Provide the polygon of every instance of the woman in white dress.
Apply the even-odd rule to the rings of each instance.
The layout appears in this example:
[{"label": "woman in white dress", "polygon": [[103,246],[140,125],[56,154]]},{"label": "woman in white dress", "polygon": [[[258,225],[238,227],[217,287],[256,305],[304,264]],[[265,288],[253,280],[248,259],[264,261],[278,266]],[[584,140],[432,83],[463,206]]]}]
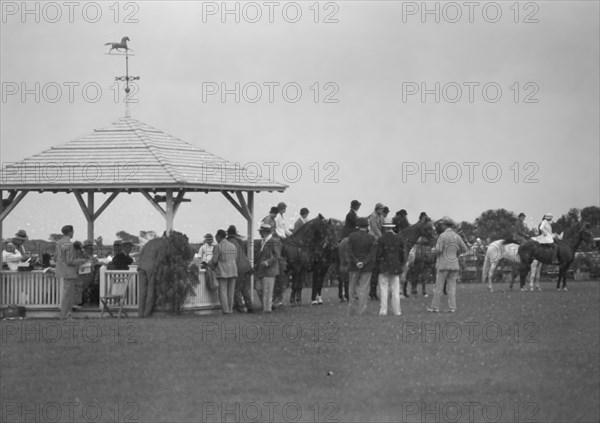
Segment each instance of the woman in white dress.
[{"label": "woman in white dress", "polygon": [[552,248],[552,263],[557,263],[558,246],[554,240],[559,236],[553,233],[552,230],[551,222],[553,219],[552,213],[546,213],[543,218],[539,226],[540,235],[534,239],[541,244],[551,244]]}]

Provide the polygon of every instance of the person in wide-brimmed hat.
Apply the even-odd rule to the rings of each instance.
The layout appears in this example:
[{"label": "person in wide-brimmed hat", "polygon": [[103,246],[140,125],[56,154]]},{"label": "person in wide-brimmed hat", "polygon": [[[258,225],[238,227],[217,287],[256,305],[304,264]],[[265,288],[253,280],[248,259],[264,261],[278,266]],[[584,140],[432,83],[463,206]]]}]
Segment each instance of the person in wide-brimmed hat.
[{"label": "person in wide-brimmed hat", "polygon": [[21,254],[22,260],[26,261],[29,257],[29,255],[24,247],[24,243],[28,240],[28,237],[26,231],[20,228],[15,234],[11,241],[14,245],[17,251],[17,252]]},{"label": "person in wide-brimmed hat", "polygon": [[467,252],[467,248],[463,240],[453,229],[456,225],[454,221],[448,217],[443,217],[439,222],[442,232],[438,238],[435,249],[437,257],[436,264],[436,283],[434,289],[434,295],[431,306],[427,310],[430,312],[439,312],[439,308],[442,294],[445,284],[448,294],[448,312],[456,312],[456,281],[458,277],[460,269],[458,257]]}]

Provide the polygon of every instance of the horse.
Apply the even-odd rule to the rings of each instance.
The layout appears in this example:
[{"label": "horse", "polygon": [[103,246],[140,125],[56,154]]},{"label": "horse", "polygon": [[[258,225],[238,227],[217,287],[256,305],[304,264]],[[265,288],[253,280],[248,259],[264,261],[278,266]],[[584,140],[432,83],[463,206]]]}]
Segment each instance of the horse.
[{"label": "horse", "polygon": [[105,43],[105,47],[107,45],[111,45],[111,49],[109,50],[108,55],[114,49],[120,52],[121,51],[118,49],[124,48],[127,52],[128,50],[133,51],[132,49],[128,48],[127,43],[127,41],[130,41],[129,37],[127,36],[126,36],[122,38],[121,42],[111,42]]},{"label": "horse", "polygon": [[[493,292],[492,284],[494,271],[503,259],[509,262],[511,266],[511,279],[509,288],[513,289],[514,282],[519,273],[519,266],[521,262],[520,258],[518,254],[519,244],[511,238],[497,240],[489,244],[485,256],[482,272],[482,284],[488,283],[488,291]],[[541,264],[535,259],[531,264],[531,271],[532,277],[530,283],[531,291],[535,282],[537,290],[541,290],[539,283],[539,277],[541,269]]]},{"label": "horse", "polygon": [[423,293],[425,296],[425,284],[426,280],[422,277],[423,272],[428,269],[431,264],[435,264],[435,255],[430,253],[436,234],[436,230],[433,221],[428,219],[416,223],[403,230],[400,235],[404,238],[405,255],[406,259],[400,276],[400,280],[403,288],[403,295],[408,298],[407,287],[407,275],[410,268],[418,262],[418,266],[415,270],[417,278],[413,278],[412,287],[412,292],[416,293],[418,279],[422,284]]},{"label": "horse", "polygon": [[[564,291],[567,291],[566,282],[566,273],[575,257],[575,253],[582,241],[593,242],[593,235],[590,229],[590,223],[582,221],[565,230],[563,236],[562,240],[554,240],[558,247],[559,272],[557,282],[557,290],[560,290],[560,284],[562,279],[562,286]],[[524,285],[532,263],[534,259],[542,263],[548,264],[552,264],[552,251],[551,244],[545,246],[534,240],[529,240],[521,245],[518,250],[518,254],[521,262],[520,268],[521,286],[521,290],[524,290]]]},{"label": "horse", "polygon": [[315,261],[331,243],[336,244],[332,240],[333,226],[330,221],[320,214],[306,223],[290,236],[283,240],[282,255],[287,264],[287,273],[285,277],[291,276],[292,282],[292,290],[290,298],[291,305],[301,305],[301,294],[303,286],[307,273],[313,268]]}]

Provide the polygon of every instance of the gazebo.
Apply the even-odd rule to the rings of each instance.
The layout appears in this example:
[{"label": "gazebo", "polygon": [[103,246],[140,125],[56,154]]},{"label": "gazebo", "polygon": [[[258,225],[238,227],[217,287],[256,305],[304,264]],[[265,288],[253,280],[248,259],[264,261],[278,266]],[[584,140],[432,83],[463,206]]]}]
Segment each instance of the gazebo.
[{"label": "gazebo", "polygon": [[[288,186],[267,180],[254,172],[226,160],[130,117],[123,117],[107,128],[97,129],[90,135],[47,150],[1,169],[0,239],[2,236],[2,222],[29,192],[73,193],[87,221],[87,239],[94,240],[94,222],[120,193],[141,193],[165,219],[166,231],[172,231],[175,216],[187,192],[220,192],[247,221],[249,245],[252,243],[254,212],[254,193],[265,191],[283,192]],[[111,194],[98,208],[94,200],[97,193]]]},{"label": "gazebo", "polygon": [[[5,165],[0,171],[0,239],[2,239],[2,222],[28,193],[73,193],[87,221],[87,239],[94,240],[94,222],[120,193],[140,193],[165,219],[165,227],[168,234],[172,229],[175,216],[182,202],[191,201],[184,196],[189,192],[217,192],[222,194],[247,221],[248,256],[253,261],[254,194],[260,192],[283,192],[288,186],[264,178],[256,173],[130,117],[126,116],[105,128],[95,130],[89,135],[52,148],[13,164]],[[95,203],[95,194],[110,194],[100,206]]]}]

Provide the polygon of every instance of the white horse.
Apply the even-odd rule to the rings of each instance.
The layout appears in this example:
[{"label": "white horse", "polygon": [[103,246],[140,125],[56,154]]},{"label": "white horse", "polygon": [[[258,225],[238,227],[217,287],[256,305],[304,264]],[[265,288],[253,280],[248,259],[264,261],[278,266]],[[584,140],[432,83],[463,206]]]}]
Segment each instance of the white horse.
[{"label": "white horse", "polygon": [[[487,279],[488,283],[488,290],[493,293],[492,281],[494,272],[500,261],[504,259],[512,264],[510,288],[511,290],[515,280],[515,276],[518,276],[518,264],[520,264],[520,258],[518,254],[519,244],[501,239],[490,243],[486,252],[482,272],[482,282],[484,285]],[[537,267],[540,262],[534,261],[531,266],[531,271],[530,286],[532,291],[536,274],[537,276],[536,285],[538,290],[541,290],[539,286],[539,277],[541,266]]]}]

